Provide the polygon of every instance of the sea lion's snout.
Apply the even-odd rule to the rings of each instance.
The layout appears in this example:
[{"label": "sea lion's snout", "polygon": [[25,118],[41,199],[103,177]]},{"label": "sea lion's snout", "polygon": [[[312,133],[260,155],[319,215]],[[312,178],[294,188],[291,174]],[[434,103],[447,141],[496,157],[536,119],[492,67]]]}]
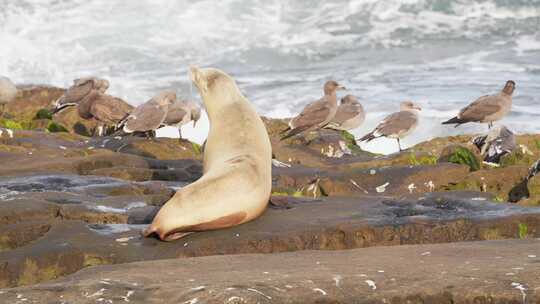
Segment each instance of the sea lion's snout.
[{"label": "sea lion's snout", "polygon": [[194,65],[192,65],[189,70],[190,72],[190,77],[192,82],[194,83],[201,93],[203,93],[207,91],[207,82],[203,70]]}]

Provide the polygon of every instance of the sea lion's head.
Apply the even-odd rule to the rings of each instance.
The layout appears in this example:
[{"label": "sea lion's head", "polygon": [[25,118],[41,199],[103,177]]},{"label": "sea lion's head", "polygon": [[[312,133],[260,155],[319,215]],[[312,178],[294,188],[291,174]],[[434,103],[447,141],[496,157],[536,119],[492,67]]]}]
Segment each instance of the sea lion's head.
[{"label": "sea lion's head", "polygon": [[422,110],[420,106],[416,105],[414,102],[410,101],[404,101],[400,103],[400,110],[403,111],[420,111]]},{"label": "sea lion's head", "polygon": [[227,103],[235,101],[241,94],[233,78],[221,70],[213,68],[199,68],[195,66],[190,66],[190,75],[192,81],[198,89],[208,109],[207,101],[218,101],[221,103]]},{"label": "sea lion's head", "polygon": [[329,80],[331,81],[327,81],[324,86],[324,91],[325,95],[329,95],[336,94],[334,93],[338,90],[345,90],[346,88],[337,82],[333,80]]},{"label": "sea lion's head", "polygon": [[508,80],[505,85],[502,91],[504,93],[510,95],[512,95],[515,89],[516,84],[515,83],[513,80]]}]

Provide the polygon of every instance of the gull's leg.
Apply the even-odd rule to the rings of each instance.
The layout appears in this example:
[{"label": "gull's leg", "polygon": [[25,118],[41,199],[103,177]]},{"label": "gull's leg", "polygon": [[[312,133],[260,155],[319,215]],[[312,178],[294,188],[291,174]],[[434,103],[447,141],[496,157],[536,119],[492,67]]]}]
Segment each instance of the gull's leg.
[{"label": "gull's leg", "polygon": [[183,140],[182,135],[181,128],[179,125],[178,129],[179,137],[179,142],[182,142],[182,138]]},{"label": "gull's leg", "polygon": [[400,153],[402,151],[403,151],[400,144],[400,140],[398,137],[397,140]]}]

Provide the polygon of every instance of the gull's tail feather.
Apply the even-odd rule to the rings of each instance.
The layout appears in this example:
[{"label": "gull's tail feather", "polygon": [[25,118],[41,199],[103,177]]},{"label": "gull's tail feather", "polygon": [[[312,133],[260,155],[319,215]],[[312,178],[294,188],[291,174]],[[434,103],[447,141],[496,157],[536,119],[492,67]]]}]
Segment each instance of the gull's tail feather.
[{"label": "gull's tail feather", "polygon": [[374,132],[371,132],[367,134],[366,135],[359,139],[359,141],[364,141],[368,142],[378,137],[374,135]]},{"label": "gull's tail feather", "polygon": [[455,127],[457,127],[463,124],[468,122],[464,120],[457,117],[454,117],[446,121],[442,122],[442,124],[455,124]]}]

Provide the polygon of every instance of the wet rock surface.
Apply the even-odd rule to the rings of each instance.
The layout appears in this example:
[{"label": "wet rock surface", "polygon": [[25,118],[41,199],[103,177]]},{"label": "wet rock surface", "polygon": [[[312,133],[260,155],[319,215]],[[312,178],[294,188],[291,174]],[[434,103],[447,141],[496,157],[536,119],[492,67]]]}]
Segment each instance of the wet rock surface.
[{"label": "wet rock surface", "polygon": [[188,259],[175,259],[93,267],[57,281],[34,286],[5,290],[0,295],[0,302],[16,303],[22,299],[27,303],[274,303],[540,303],[540,260],[538,254],[539,240],[507,240],[414,246],[380,247],[340,251],[302,251],[289,253],[212,256]]},{"label": "wet rock surface", "polygon": [[[491,203],[487,197],[474,192],[452,193],[432,193],[421,197],[412,196],[399,199],[388,197],[337,198],[312,199],[287,197],[288,208],[271,208],[255,221],[229,229],[194,234],[175,242],[167,243],[150,238],[141,238],[140,232],[152,219],[159,206],[170,197],[172,184],[123,183],[126,189],[111,199],[109,189],[118,189],[122,182],[113,179],[97,180],[92,177],[78,178],[56,176],[43,178],[58,186],[52,191],[39,191],[22,194],[12,194],[2,204],[5,209],[2,229],[13,233],[2,238],[4,251],[0,252],[0,261],[4,261],[0,274],[2,287],[34,284],[68,274],[89,266],[171,258],[185,258],[199,256],[250,253],[270,253],[313,249],[322,250],[337,250],[376,246],[437,243],[461,241],[540,237],[540,208],[526,208],[514,205]],[[63,187],[70,183],[69,191]],[[6,185],[0,183],[0,189]]]},{"label": "wet rock surface", "polygon": [[[490,259],[485,248],[506,254],[505,259],[522,260],[521,252],[530,251],[540,234],[540,179],[536,176],[529,181],[530,199],[507,205],[508,193],[527,174],[528,168],[540,155],[540,135],[517,135],[519,149],[504,157],[499,168],[482,164],[478,149],[471,144],[472,135],[433,139],[399,153],[385,156],[362,151],[349,133],[330,130],[310,132],[279,142],[280,131],[286,128],[286,121],[263,118],[270,135],[275,159],[283,163],[273,168],[273,192],[268,210],[257,220],[229,229],[193,234],[175,242],[165,243],[152,238],[141,238],[140,231],[150,223],[158,210],[179,188],[196,180],[202,175],[202,147],[186,140],[157,138],[119,137],[89,138],[96,122],[80,120],[74,111],[49,118],[45,110],[63,93],[62,89],[35,86],[22,89],[16,102],[9,106],[5,118],[16,128],[12,136],[4,131],[0,139],[0,288],[30,287],[0,290],[0,302],[13,303],[112,303],[120,302],[151,303],[170,298],[180,303],[318,302],[323,303],[357,302],[362,299],[392,303],[517,303],[525,291],[527,302],[536,301],[538,280],[527,271],[507,270],[502,278],[494,268],[507,269],[510,262]],[[354,274],[343,265],[366,265],[363,260],[375,265],[393,265],[395,275],[384,277],[384,273],[344,281],[364,273]],[[432,251],[450,252],[441,263],[422,267],[429,255],[416,255]],[[271,277],[256,272],[259,266],[274,269],[289,269],[287,276]],[[236,265],[233,272],[214,266],[209,261]],[[329,281],[318,267],[324,260],[329,265],[325,274],[336,272]],[[460,261],[481,260],[481,267],[459,266]],[[51,122],[65,126],[68,132],[51,132]],[[200,285],[181,279],[186,275],[205,280]],[[428,245],[426,244],[473,241],[463,245]],[[102,270],[119,280],[95,277]],[[153,277],[162,274],[180,277],[172,280]],[[56,284],[31,286],[59,278]],[[180,269],[167,269],[166,263],[176,263]],[[419,259],[412,267],[403,259]],[[489,242],[503,239],[525,239],[521,241]],[[40,290],[47,298],[33,298]],[[263,253],[265,258],[242,255]],[[128,281],[129,277],[141,278],[140,282]],[[146,267],[164,270],[150,272]],[[373,289],[367,279],[378,285]],[[423,268],[422,276],[414,271]],[[78,272],[65,280],[60,278]]]}]

